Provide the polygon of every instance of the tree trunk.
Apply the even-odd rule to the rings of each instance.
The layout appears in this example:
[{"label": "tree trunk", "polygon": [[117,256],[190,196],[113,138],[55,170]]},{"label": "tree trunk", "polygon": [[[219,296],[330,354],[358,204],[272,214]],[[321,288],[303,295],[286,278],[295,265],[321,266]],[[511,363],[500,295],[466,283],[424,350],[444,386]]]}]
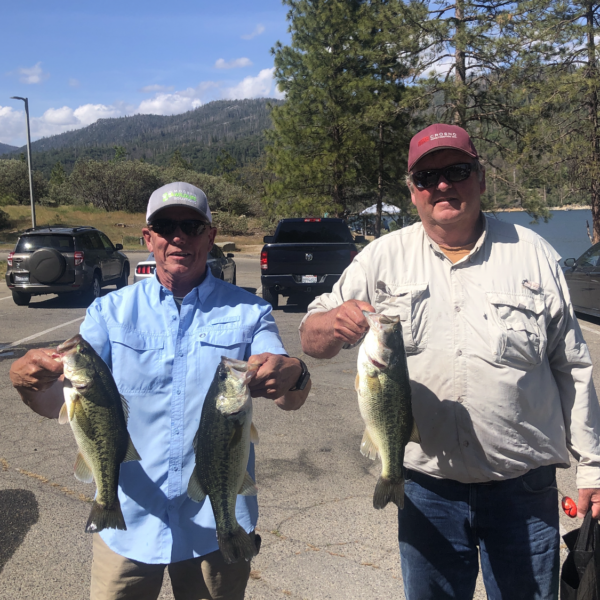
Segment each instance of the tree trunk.
[{"label": "tree trunk", "polygon": [[382,208],[384,191],[383,180],[383,168],[384,164],[383,155],[383,123],[379,122],[379,153],[378,176],[378,193],[376,217],[375,230],[375,236],[376,240],[380,236],[382,217]]},{"label": "tree trunk", "polygon": [[466,32],[466,27],[464,19],[464,0],[456,0],[455,15],[456,26],[455,33],[455,68],[456,98],[454,121],[456,125],[464,128],[466,124],[466,99],[467,95],[466,82],[466,52],[465,54],[466,42],[465,38]]},{"label": "tree trunk", "polygon": [[598,123],[598,92],[596,86],[598,82],[598,70],[595,52],[594,25],[594,2],[588,1],[586,5],[586,12],[588,59],[588,87],[589,91],[588,100],[588,111],[590,138],[592,152],[590,174],[590,199],[593,222],[593,243],[600,241],[600,184],[598,180],[600,173],[600,143]]}]

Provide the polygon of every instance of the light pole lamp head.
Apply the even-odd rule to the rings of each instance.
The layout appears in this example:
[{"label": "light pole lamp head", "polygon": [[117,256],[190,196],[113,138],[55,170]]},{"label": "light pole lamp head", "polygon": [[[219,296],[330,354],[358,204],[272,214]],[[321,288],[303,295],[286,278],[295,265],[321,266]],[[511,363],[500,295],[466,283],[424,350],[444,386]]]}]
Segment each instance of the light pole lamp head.
[{"label": "light pole lamp head", "polygon": [[18,99],[23,101],[27,101],[27,98],[17,97],[11,97],[11,99]]}]

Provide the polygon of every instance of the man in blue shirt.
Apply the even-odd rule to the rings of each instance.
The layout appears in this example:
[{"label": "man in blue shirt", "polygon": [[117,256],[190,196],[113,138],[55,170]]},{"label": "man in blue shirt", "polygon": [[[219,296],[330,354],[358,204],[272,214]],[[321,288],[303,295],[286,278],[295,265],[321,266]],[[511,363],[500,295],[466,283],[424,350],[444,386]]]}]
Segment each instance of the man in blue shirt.
[{"label": "man in blue shirt", "polygon": [[[167,564],[176,599],[206,598],[243,599],[251,565],[244,561],[227,566],[218,549],[214,516],[208,499],[199,505],[187,497],[187,486],[194,467],[193,441],[199,423],[203,402],[222,355],[262,364],[250,386],[253,396],[271,398],[283,410],[294,410],[303,405],[311,385],[304,364],[298,359],[287,357],[268,303],[243,290],[214,278],[205,264],[216,234],[206,196],[200,189],[182,182],[165,185],[150,197],[143,235],[156,260],[156,276],[100,298],[89,307],[80,332],[110,367],[118,387],[129,404],[128,431],[142,460],[122,463],[119,482],[119,498],[128,530],[106,529],[94,536],[91,600],[146,599],[158,597]],[[63,401],[62,364],[52,360],[50,350],[32,350],[12,365],[11,380],[24,401],[38,414],[56,419]],[[258,515],[256,496],[237,496],[236,519],[249,533],[254,531]],[[252,448],[247,471],[254,477],[254,452]]]}]

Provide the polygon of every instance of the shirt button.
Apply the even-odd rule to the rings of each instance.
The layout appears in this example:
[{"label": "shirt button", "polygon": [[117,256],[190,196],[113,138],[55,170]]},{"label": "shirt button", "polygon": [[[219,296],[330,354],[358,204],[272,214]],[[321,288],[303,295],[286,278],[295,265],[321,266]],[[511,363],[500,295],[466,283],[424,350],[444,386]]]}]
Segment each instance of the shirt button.
[{"label": "shirt button", "polygon": [[175,435],[179,435],[179,430],[175,430]]},{"label": "shirt button", "polygon": [[[176,472],[178,471],[178,467],[176,465],[173,470]],[[468,443],[467,444],[468,446]]]},{"label": "shirt button", "polygon": [[458,306],[456,306],[455,309],[456,312],[460,312],[461,310],[462,309]]},{"label": "shirt button", "polygon": [[457,351],[457,356],[462,356],[462,351],[460,350]]},{"label": "shirt button", "polygon": [[180,352],[179,355],[181,357],[183,357],[183,352]]},{"label": "shirt button", "polygon": [[172,320],[174,321],[178,318],[176,316],[172,316]]},{"label": "shirt button", "polygon": [[465,447],[469,447],[469,441],[465,440],[463,443],[464,448]]},{"label": "shirt button", "polygon": [[204,339],[206,337],[206,333],[201,333],[199,336],[200,339]]},{"label": "shirt button", "polygon": [[180,395],[181,394],[181,390],[178,389],[177,391],[177,395]]}]

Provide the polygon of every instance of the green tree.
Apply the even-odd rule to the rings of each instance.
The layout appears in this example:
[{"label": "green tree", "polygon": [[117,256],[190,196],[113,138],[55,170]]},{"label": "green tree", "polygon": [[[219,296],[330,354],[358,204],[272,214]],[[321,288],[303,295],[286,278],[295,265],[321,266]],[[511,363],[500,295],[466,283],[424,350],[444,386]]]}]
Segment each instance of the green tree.
[{"label": "green tree", "polygon": [[185,160],[181,155],[180,149],[176,149],[173,153],[169,161],[169,166],[175,168],[181,168],[185,170],[193,170],[193,168],[189,161]]},{"label": "green tree", "polygon": [[[9,160],[0,160],[0,201],[4,204],[30,204],[30,199],[29,178],[27,162],[21,160],[11,159]],[[48,184],[40,172],[34,170],[32,174],[35,202],[47,194]]]},{"label": "green tree", "polygon": [[522,33],[522,38],[528,41],[529,53],[521,56],[519,85],[528,93],[522,111],[532,124],[527,133],[523,150],[524,163],[533,177],[540,180],[559,190],[564,188],[566,181],[575,196],[586,198],[590,204],[593,216],[593,242],[600,241],[600,141],[599,108],[600,72],[597,40],[600,33],[600,4],[591,0],[568,2],[557,0],[532,0],[524,4],[536,17],[531,19],[530,27]]},{"label": "green tree", "polygon": [[270,159],[269,164],[276,176],[266,200],[268,209],[279,214],[321,214],[325,211],[336,213],[343,212],[352,201],[352,190],[357,185],[361,160],[365,147],[372,143],[360,123],[365,90],[355,85],[362,72],[361,60],[353,52],[361,5],[360,0],[283,0],[290,9],[287,16],[290,23],[291,45],[285,46],[278,42],[272,50],[275,64],[275,76],[280,91],[286,93],[286,103],[272,109],[274,130],[268,134],[271,144],[267,149]]}]

